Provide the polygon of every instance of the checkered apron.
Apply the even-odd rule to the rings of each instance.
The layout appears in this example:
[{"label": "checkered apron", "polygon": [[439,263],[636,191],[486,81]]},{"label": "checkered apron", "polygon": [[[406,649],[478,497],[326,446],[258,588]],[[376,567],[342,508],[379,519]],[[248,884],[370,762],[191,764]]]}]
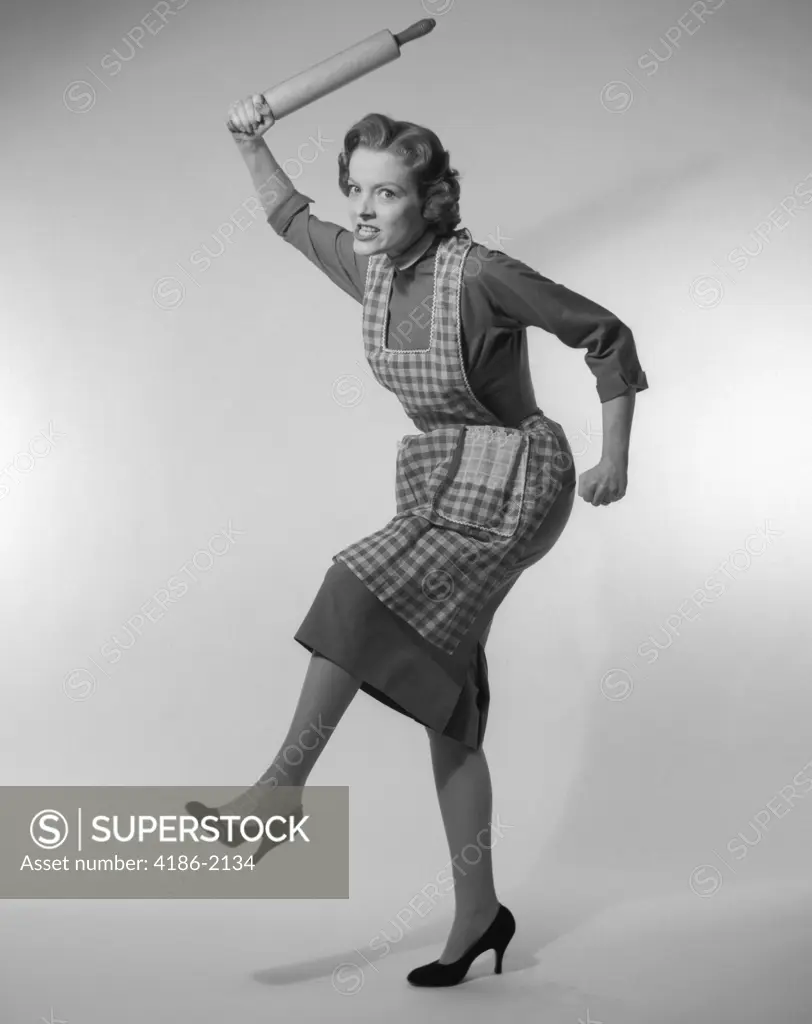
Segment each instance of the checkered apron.
[{"label": "checkered apron", "polygon": [[506,427],[474,397],[465,373],[461,346],[460,305],[466,259],[473,242],[470,232],[463,228],[440,242],[436,253],[430,342],[423,350],[388,348],[388,310],[395,266],[384,253],[369,257],[362,316],[364,351],[376,380],[395,394],[420,433],[407,435],[398,442],[396,465],[396,514],[383,528],[341,550],[332,559],[344,563],[383,604],[446,654],[453,654],[490,596],[522,571],[516,569],[559,492],[572,454],[560,427],[538,410],[516,427]]}]

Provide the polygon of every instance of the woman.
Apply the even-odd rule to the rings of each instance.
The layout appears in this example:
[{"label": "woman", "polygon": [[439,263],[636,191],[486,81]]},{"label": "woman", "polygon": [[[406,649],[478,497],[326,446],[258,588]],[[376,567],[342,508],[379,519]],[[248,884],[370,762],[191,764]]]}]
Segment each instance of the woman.
[{"label": "woman", "polygon": [[[275,121],[261,94],[232,105],[227,125],[239,147],[273,229],[361,305],[365,355],[377,380],[396,395],[420,433],[404,436],[397,455],[396,516],[380,530],[338,552],[295,639],[312,653],[300,699],[276,761],[250,789],[218,810],[189,804],[194,814],[267,815],[286,786],[287,809],[300,808],[300,793],[324,745],[359,688],[427,728],[436,786],[453,864],[455,919],[441,958],[409,973],[414,985],[456,985],[477,955],[494,948],[497,974],[516,922],[496,898],[490,851],[491,784],[482,744],[490,704],[485,646],[494,613],[522,571],[549,552],[570,517],[576,482],[572,452],[560,424],[546,417],[536,404],[528,366],[526,326],[543,327],[570,347],[583,349],[603,406],[603,453],[598,464],[580,476],[578,494],[593,505],[608,505],[624,496],[635,392],[648,388],[631,333],[614,315],[499,251],[477,247],[460,223],[458,175],[436,135],[426,128],[372,113],[348,130],[339,159],[339,186],[348,200],[352,232],[312,215],[310,199],[296,190],[261,138]],[[481,848],[481,860],[457,864],[468,844]],[[296,766],[281,757],[291,745],[296,748]],[[263,839],[255,861],[275,844]]]}]

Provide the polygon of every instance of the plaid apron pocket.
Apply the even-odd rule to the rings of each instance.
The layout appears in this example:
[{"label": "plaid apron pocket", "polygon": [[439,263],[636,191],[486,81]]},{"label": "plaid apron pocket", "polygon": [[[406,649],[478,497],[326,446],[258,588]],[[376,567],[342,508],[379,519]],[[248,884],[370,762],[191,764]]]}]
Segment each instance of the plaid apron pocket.
[{"label": "plaid apron pocket", "polygon": [[456,447],[434,492],[431,503],[431,513],[445,521],[506,537],[514,536],[520,520],[525,490],[528,455],[528,436],[516,428],[481,426],[464,426],[460,434]]}]

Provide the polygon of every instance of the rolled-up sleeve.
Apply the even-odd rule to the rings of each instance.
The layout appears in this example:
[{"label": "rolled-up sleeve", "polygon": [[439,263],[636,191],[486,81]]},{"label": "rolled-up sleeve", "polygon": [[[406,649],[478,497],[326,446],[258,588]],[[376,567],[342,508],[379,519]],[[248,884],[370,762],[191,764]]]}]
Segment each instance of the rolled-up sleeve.
[{"label": "rolled-up sleeve", "polygon": [[543,276],[527,265],[498,250],[477,250],[479,254],[473,266],[480,268],[473,279],[482,290],[497,323],[518,327],[536,326],[556,336],[568,347],[585,350],[585,362],[596,379],[596,387],[601,404],[619,396],[646,390],[648,386],[646,375],[640,364],[632,331],[611,312],[594,302]]},{"label": "rolled-up sleeve", "polygon": [[332,222],[322,220],[310,212],[311,198],[295,190],[267,216],[267,221],[275,232],[301,252],[332,281],[359,303],[363,299],[368,257],[358,255],[354,252],[352,232]]}]

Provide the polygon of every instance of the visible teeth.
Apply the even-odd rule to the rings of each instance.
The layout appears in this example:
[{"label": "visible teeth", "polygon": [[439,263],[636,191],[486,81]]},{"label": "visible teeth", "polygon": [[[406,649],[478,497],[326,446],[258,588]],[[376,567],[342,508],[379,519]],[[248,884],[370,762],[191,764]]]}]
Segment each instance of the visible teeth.
[{"label": "visible teeth", "polygon": [[361,227],[357,229],[359,234],[365,234],[369,235],[378,233],[378,229],[366,227]]}]

